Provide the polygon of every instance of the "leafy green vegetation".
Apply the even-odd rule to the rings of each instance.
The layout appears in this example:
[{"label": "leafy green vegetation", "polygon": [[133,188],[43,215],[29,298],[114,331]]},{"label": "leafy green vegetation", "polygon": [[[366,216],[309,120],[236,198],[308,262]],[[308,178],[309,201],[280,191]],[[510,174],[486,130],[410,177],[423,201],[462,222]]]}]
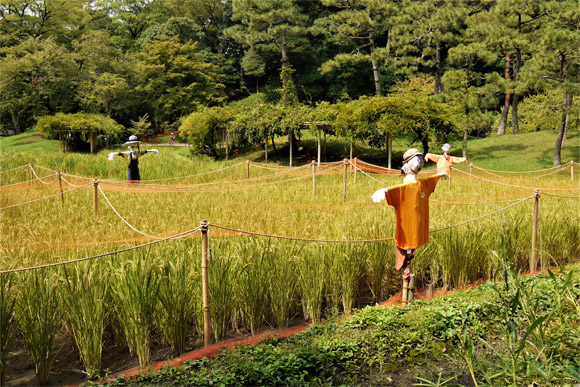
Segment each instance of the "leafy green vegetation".
[{"label": "leafy green vegetation", "polygon": [[461,291],[429,301],[417,301],[405,307],[366,307],[345,322],[335,322],[313,327],[288,339],[269,340],[249,348],[242,346],[221,353],[214,358],[190,361],[181,367],[171,367],[133,377],[110,380],[106,385],[128,385],[177,383],[181,385],[320,385],[357,385],[376,384],[408,385],[415,381],[435,381],[434,375],[442,375],[455,383],[517,385],[533,382],[554,384],[571,383],[579,379],[577,351],[580,347],[580,330],[574,319],[578,317],[580,282],[577,265],[558,272],[550,272],[526,278],[506,268],[505,286],[500,282],[490,282],[475,289]]}]

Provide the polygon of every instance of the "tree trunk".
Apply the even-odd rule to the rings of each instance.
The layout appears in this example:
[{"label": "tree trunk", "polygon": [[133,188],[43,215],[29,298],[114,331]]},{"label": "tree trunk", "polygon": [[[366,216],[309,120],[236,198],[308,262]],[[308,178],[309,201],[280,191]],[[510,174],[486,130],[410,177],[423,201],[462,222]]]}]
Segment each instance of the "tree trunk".
[{"label": "tree trunk", "polygon": [[277,150],[275,144],[275,138],[273,134],[271,138],[271,139],[273,147],[273,151],[276,152],[277,152]]},{"label": "tree trunk", "polygon": [[282,72],[283,94],[283,99],[284,105],[289,105],[288,90],[288,84],[289,80],[288,67],[287,44],[286,35],[286,31],[282,29],[281,36],[281,50]]},{"label": "tree trunk", "polygon": [[265,143],[265,161],[267,164],[268,160],[268,145],[267,138],[266,136]]},{"label": "tree trunk", "polygon": [[562,165],[561,162],[561,147],[566,129],[567,121],[567,109],[571,106],[572,100],[572,94],[568,92],[564,92],[564,104],[562,112],[560,129],[558,135],[555,147],[554,160],[554,167],[558,167]]},{"label": "tree trunk", "polygon": [[387,168],[389,168],[389,170],[392,166],[392,134],[388,133],[386,133],[386,140],[387,160]]},{"label": "tree trunk", "polygon": [[436,46],[435,61],[435,89],[434,94],[444,93],[444,86],[442,82],[441,61],[441,46],[440,42],[437,42]]},{"label": "tree trunk", "polygon": [[428,153],[429,151],[429,147],[428,138],[429,137],[425,136],[421,138],[421,141],[423,149],[423,153],[424,155]]},{"label": "tree trunk", "polygon": [[14,110],[15,109],[10,108],[10,111],[14,129],[15,134],[20,134],[21,132],[21,127],[19,122],[21,114],[20,113],[16,114]]},{"label": "tree trunk", "polygon": [[567,134],[569,126],[570,120],[570,114],[568,109],[572,106],[572,102],[573,96],[571,93],[568,93],[568,97],[566,115],[565,124],[565,128],[563,138],[563,142],[565,142],[567,138]]},{"label": "tree trunk", "polygon": [[369,40],[371,56],[371,60],[374,79],[376,94],[378,96],[382,96],[382,92],[381,88],[379,71],[377,62],[374,58],[373,60],[372,57],[375,47],[373,31],[369,32]]},{"label": "tree trunk", "polygon": [[[511,96],[510,91],[506,95],[504,105],[498,129],[497,135],[503,135],[506,133],[507,119],[509,112]],[[510,79],[510,75],[511,57],[514,52],[507,53],[502,47],[505,57],[506,62],[505,67],[505,79],[509,81]]]},{"label": "tree trunk", "polygon": [[514,92],[512,103],[512,133],[514,134],[518,134],[520,133],[518,120],[518,110],[519,94],[515,93]]}]

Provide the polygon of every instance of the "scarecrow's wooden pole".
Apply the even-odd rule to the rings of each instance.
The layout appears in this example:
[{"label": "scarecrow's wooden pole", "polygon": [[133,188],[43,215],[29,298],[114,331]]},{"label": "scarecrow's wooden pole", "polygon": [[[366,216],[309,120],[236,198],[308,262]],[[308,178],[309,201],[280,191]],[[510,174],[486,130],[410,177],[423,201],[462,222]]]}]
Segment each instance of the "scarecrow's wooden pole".
[{"label": "scarecrow's wooden pole", "polygon": [[202,270],[202,295],[203,309],[204,331],[204,347],[210,346],[211,340],[210,312],[208,274],[208,258],[209,254],[208,231],[208,223],[206,219],[200,222],[201,230],[202,258],[201,268]]},{"label": "scarecrow's wooden pole", "polygon": [[410,276],[408,294],[408,301],[409,303],[414,301],[414,294],[415,280],[415,276],[416,275],[412,274]]},{"label": "scarecrow's wooden pole", "polygon": [[408,297],[409,281],[408,279],[404,279],[403,281],[402,296],[402,304],[405,305],[408,303]]},{"label": "scarecrow's wooden pole", "polygon": [[247,172],[246,170],[247,179],[250,179],[250,162],[251,161],[247,160]]}]

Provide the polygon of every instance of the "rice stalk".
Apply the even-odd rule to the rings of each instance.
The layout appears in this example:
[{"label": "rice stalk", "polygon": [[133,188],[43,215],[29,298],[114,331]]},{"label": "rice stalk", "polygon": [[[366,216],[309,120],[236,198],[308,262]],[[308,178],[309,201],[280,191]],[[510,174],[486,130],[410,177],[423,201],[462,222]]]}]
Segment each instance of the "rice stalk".
[{"label": "rice stalk", "polygon": [[169,345],[175,355],[182,355],[185,351],[188,333],[193,323],[197,297],[201,299],[201,294],[197,292],[196,283],[200,281],[199,272],[195,270],[192,258],[198,258],[200,253],[193,248],[176,251],[172,255],[173,259],[163,264],[159,287],[159,305],[156,311],[156,325],[162,336],[164,344]]},{"label": "rice stalk", "polygon": [[70,269],[64,266],[62,279],[61,303],[65,311],[64,318],[69,329],[72,334],[89,379],[94,379],[100,377],[103,335],[108,313],[107,299],[109,295],[109,277],[102,265],[98,264],[77,265]]},{"label": "rice stalk", "polygon": [[48,271],[37,270],[32,272],[25,272],[22,282],[21,291],[15,306],[15,313],[21,333],[32,356],[35,365],[37,378],[40,385],[48,384],[50,369],[53,358],[52,354],[54,338],[61,322],[62,308],[59,302],[57,279],[54,274]]},{"label": "rice stalk", "polygon": [[358,246],[346,246],[342,259],[338,259],[339,264],[341,291],[341,297],[344,313],[348,315],[352,313],[353,307],[358,294],[359,294],[359,283],[364,274],[364,264],[366,260],[363,254],[363,250]]},{"label": "rice stalk", "polygon": [[324,257],[321,253],[319,245],[314,247],[303,252],[305,253],[297,260],[298,264],[299,282],[302,299],[303,311],[306,319],[310,319],[315,323],[321,321],[322,312],[323,294],[326,275],[326,266],[324,261]]},{"label": "rice stalk", "polygon": [[16,326],[14,316],[14,310],[17,298],[16,288],[14,284],[14,277],[11,273],[0,275],[0,385],[4,387],[6,379],[6,364],[7,356],[14,338],[16,331]]},{"label": "rice stalk", "polygon": [[295,250],[295,245],[289,249],[290,253],[286,254],[282,253],[284,247],[275,247],[268,245],[268,252],[265,256],[265,265],[267,272],[267,283],[273,321],[275,327],[284,328],[288,326],[291,311],[296,301],[297,277],[295,261],[292,257]]},{"label": "rice stalk", "polygon": [[158,299],[160,276],[162,264],[159,259],[152,259],[148,252],[139,251],[134,257],[134,261],[126,261],[114,270],[114,281],[111,288],[118,319],[122,327],[130,352],[138,357],[139,365],[143,367],[148,364],[150,356],[151,333],[154,327],[154,314]]},{"label": "rice stalk", "polygon": [[217,252],[219,249],[212,250],[211,258],[208,263],[208,271],[211,323],[214,337],[217,342],[225,337],[231,324],[235,308],[235,293],[237,274],[234,268],[236,267],[232,252],[223,251]]}]

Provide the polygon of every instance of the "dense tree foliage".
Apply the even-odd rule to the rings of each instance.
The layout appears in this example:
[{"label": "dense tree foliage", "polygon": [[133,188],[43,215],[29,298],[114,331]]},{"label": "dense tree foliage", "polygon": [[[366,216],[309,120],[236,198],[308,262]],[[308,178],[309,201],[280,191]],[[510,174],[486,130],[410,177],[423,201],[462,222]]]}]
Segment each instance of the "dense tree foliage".
[{"label": "dense tree foliage", "polygon": [[[411,119],[418,138],[434,140],[463,133],[465,154],[468,137],[534,130],[556,130],[554,164],[560,165],[560,148],[569,128],[578,127],[578,95],[580,91],[580,9],[576,0],[476,0],[467,2],[455,0],[147,0],[88,1],[82,0],[0,0],[0,133],[18,133],[35,125],[37,116],[83,112],[108,116],[127,128],[147,116],[152,133],[177,129],[185,117],[210,107],[224,106],[258,92],[263,93],[263,104],[284,104],[288,110],[266,105],[238,111],[232,120],[245,143],[264,144],[277,135],[288,134],[290,142],[299,137],[302,126],[289,118],[309,106],[322,115],[322,102],[332,105],[334,126],[323,125],[324,130],[384,147],[386,137],[400,134],[410,115],[397,115],[397,119],[360,122],[337,111],[362,97],[368,106],[371,96],[385,96],[402,111],[411,112],[409,106],[423,105],[428,124]],[[428,112],[445,112],[445,124],[435,119]]]}]

